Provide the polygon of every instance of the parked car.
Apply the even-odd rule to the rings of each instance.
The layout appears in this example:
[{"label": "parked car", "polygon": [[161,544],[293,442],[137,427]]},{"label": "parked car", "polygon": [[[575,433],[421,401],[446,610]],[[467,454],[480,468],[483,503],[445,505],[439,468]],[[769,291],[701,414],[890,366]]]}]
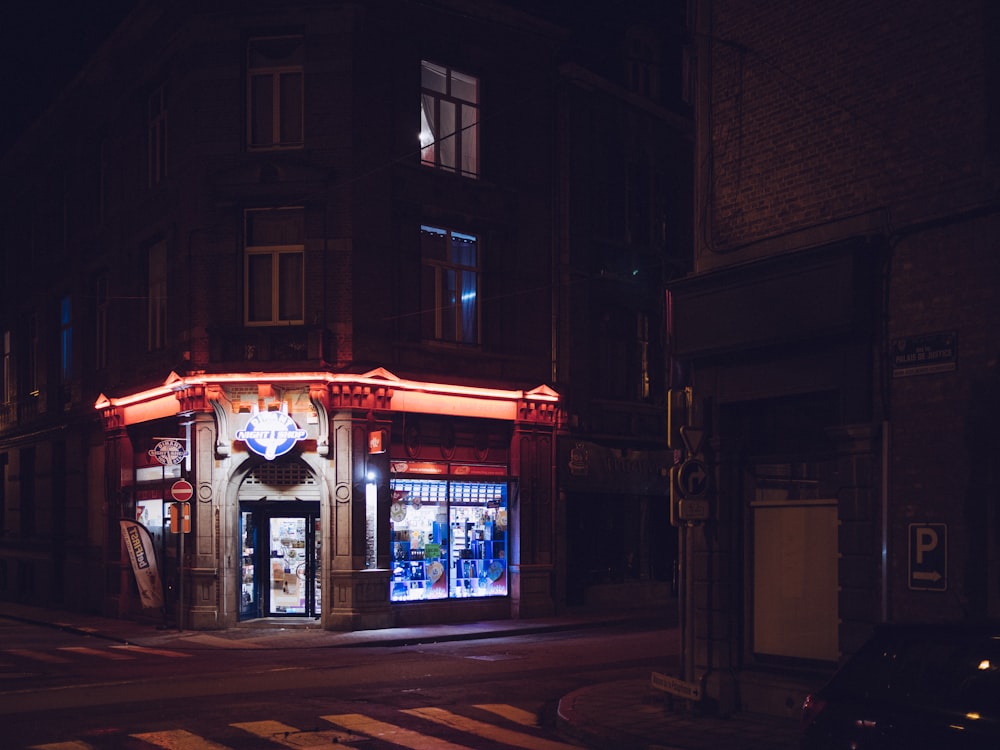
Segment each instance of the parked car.
[{"label": "parked car", "polygon": [[986,625],[881,625],[866,644],[846,662],[823,688],[808,696],[803,704],[801,747],[805,750],[975,750],[1000,748],[1000,622]]}]

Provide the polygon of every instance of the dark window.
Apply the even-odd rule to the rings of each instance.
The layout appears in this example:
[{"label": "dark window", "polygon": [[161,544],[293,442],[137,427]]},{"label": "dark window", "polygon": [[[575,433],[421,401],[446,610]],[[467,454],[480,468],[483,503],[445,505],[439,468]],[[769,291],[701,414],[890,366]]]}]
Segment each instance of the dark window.
[{"label": "dark window", "polygon": [[245,320],[248,325],[300,324],[304,322],[304,217],[302,208],[285,208],[279,209],[246,211],[245,235],[246,239]]},{"label": "dark window", "polygon": [[277,148],[300,147],[303,143],[303,72],[304,50],[301,37],[290,36],[250,39],[248,47],[248,141],[250,148]]}]

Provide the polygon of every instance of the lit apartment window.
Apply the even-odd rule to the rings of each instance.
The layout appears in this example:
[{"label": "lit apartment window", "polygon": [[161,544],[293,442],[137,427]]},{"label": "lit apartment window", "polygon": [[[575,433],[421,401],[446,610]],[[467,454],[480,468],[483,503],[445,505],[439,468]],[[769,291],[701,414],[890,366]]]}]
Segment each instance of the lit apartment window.
[{"label": "lit apartment window", "polygon": [[420,130],[421,162],[425,165],[455,172],[468,177],[476,177],[479,173],[478,155],[479,83],[476,77],[422,60],[421,115]]},{"label": "lit apartment window", "polygon": [[32,396],[38,396],[40,392],[38,378],[38,365],[40,348],[39,344],[37,318],[32,314],[25,319],[25,335],[28,347],[24,363],[25,371],[25,382],[27,393]]},{"label": "lit apartment window", "polygon": [[422,276],[422,304],[423,314],[422,333],[424,338],[466,344],[478,344],[480,339],[479,330],[479,269],[480,263],[478,241],[475,236],[449,230],[427,226],[421,226]]},{"label": "lit apartment window", "polygon": [[165,344],[165,330],[167,310],[167,249],[165,240],[160,240],[148,248],[148,351],[155,351],[163,348]]},{"label": "lit apartment window", "polygon": [[147,116],[147,128],[148,136],[147,150],[148,184],[151,187],[160,183],[166,176],[166,164],[167,102],[165,86],[160,86],[148,97]]},{"label": "lit apartment window", "polygon": [[636,377],[637,395],[640,400],[647,400],[650,396],[650,373],[649,350],[649,315],[639,311],[636,315]]},{"label": "lit apartment window", "polygon": [[60,377],[63,385],[69,384],[73,375],[72,367],[73,353],[73,329],[71,296],[67,295],[60,298],[59,303],[59,343],[60,365]]},{"label": "lit apartment window", "polygon": [[304,323],[304,217],[302,208],[276,209],[247,211],[245,217],[246,258],[245,299],[246,321],[249,325],[300,324]]},{"label": "lit apartment window", "polygon": [[254,149],[302,147],[303,142],[303,73],[304,51],[302,37],[251,38],[248,45],[248,144]]}]

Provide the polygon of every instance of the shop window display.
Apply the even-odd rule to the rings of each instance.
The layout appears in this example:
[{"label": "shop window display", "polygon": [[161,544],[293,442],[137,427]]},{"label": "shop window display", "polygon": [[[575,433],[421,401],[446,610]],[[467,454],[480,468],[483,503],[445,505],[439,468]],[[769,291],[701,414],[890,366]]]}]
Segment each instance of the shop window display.
[{"label": "shop window display", "polygon": [[418,601],[451,598],[498,596],[507,595],[506,560],[506,484],[491,482],[457,482],[444,480],[396,479],[392,481],[391,528],[393,567],[390,586],[391,601]]}]

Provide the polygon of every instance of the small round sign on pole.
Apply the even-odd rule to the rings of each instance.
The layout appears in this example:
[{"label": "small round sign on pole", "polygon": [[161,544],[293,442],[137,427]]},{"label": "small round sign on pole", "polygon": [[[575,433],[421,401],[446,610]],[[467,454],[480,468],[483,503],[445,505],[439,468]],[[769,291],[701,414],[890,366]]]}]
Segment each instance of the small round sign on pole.
[{"label": "small round sign on pole", "polygon": [[187,502],[193,497],[193,487],[191,483],[183,478],[173,483],[171,487],[171,495],[174,500],[180,502]]}]

